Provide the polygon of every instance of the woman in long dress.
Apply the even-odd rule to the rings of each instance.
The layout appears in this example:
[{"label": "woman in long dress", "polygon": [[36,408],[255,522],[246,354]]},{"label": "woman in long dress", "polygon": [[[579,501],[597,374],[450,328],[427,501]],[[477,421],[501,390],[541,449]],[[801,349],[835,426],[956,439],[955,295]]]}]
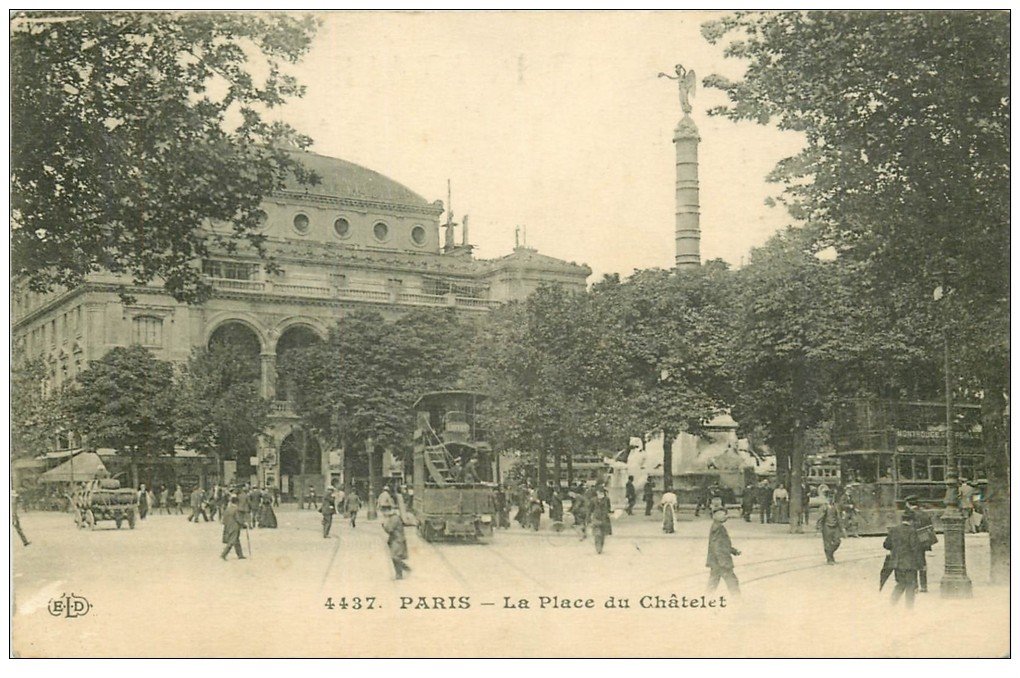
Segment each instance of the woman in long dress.
[{"label": "woman in long dress", "polygon": [[677,496],[671,491],[666,491],[662,496],[661,503],[663,514],[662,529],[664,533],[671,534],[675,532],[674,523],[674,518],[677,507]]},{"label": "woman in long dress", "polygon": [[261,499],[258,522],[259,528],[277,528],[277,518],[272,506],[272,497],[267,492],[263,492]]}]

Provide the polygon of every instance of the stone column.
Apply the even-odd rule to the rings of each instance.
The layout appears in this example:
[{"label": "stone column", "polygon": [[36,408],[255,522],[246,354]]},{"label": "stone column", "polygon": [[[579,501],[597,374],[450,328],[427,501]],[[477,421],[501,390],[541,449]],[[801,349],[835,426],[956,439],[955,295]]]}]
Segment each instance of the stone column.
[{"label": "stone column", "polygon": [[272,353],[260,353],[261,377],[261,397],[271,400],[275,397],[276,367],[276,355]]},{"label": "stone column", "polygon": [[700,223],[698,147],[700,136],[691,116],[685,116],[676,127],[673,140],[676,146],[676,220],[675,229],[676,251],[676,267],[681,268],[700,266]]}]

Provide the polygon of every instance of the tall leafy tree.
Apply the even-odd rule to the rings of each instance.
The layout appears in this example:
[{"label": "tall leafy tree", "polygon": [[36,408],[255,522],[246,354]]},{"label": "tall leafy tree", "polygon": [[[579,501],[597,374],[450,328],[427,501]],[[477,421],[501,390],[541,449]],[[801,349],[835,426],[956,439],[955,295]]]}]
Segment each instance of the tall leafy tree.
[{"label": "tall leafy tree", "polygon": [[[11,21],[11,124],[12,272],[25,278],[31,290],[46,291],[54,285],[77,286],[88,273],[103,269],[130,276],[137,285],[159,279],[177,300],[200,301],[209,291],[193,262],[219,245],[230,250],[244,244],[264,254],[259,203],[288,180],[315,181],[284,147],[311,143],[285,124],[265,121],[264,112],[304,92],[283,66],[298,61],[308,49],[317,24],[313,19],[281,14],[222,13],[40,12],[19,13]],[[213,230],[204,227],[211,221],[227,225]]]},{"label": "tall leafy tree", "polygon": [[672,271],[650,270],[637,272],[607,299],[617,316],[616,327],[627,363],[618,379],[627,385],[629,393],[629,429],[647,435],[662,431],[664,446],[664,486],[672,489],[672,443],[682,433],[698,434],[707,421],[727,408],[732,391],[727,350],[732,329],[731,274],[722,262],[712,261],[697,269]]},{"label": "tall leafy tree", "polygon": [[87,437],[91,447],[108,446],[130,457],[132,484],[138,485],[138,460],[164,453],[172,453],[178,438],[173,424],[176,414],[176,391],[174,387],[174,366],[170,363],[156,359],[149,350],[139,346],[113,348],[99,361],[93,361],[87,369],[77,376],[75,384],[65,392],[66,414],[74,430]]},{"label": "tall leafy tree", "polygon": [[[875,291],[896,288],[901,299],[932,317],[948,334],[953,356],[952,370],[982,396],[987,465],[991,483],[988,500],[993,579],[1003,579],[1008,571],[1009,533],[1008,457],[1003,414],[1008,393],[1008,334],[1010,126],[1009,13],[1002,11],[932,12],[741,12],[704,25],[703,34],[712,43],[726,43],[726,55],[747,61],[745,76],[735,82],[714,75],[705,82],[726,92],[732,102],[713,111],[736,120],[753,120],[804,133],[805,150],[779,163],[771,178],[787,186],[783,197],[795,215],[820,226],[817,246],[833,245],[841,257],[859,265],[858,273],[869,278]],[[939,286],[949,291],[938,305],[932,302],[931,291]]]},{"label": "tall leafy tree", "polygon": [[10,382],[10,409],[11,459],[33,458],[54,448],[55,434],[63,427],[62,422],[59,392],[47,390],[45,386],[46,378],[45,366],[41,360],[20,360],[15,355]]},{"label": "tall leafy tree", "polygon": [[173,425],[182,443],[194,449],[215,456],[220,473],[222,460],[244,460],[256,454],[258,437],[267,430],[270,403],[260,395],[260,364],[229,344],[214,343],[209,349],[201,348],[195,350],[187,363],[179,372],[177,378],[177,407]]}]

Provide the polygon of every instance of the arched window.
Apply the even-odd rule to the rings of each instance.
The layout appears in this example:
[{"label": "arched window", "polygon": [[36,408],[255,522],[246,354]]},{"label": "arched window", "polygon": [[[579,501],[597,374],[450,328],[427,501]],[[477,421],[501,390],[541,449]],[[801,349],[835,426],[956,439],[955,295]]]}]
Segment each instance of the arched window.
[{"label": "arched window", "polygon": [[161,318],[150,316],[139,316],[134,318],[133,323],[133,332],[132,337],[133,343],[149,347],[162,347],[163,343],[162,328],[163,322]]}]

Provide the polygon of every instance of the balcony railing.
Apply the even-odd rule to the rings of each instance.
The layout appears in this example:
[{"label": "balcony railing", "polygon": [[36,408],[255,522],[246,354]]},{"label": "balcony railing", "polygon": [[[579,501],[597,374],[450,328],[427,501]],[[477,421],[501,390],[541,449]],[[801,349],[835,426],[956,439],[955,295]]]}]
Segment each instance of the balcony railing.
[{"label": "balcony railing", "polygon": [[219,278],[208,278],[209,282],[217,289],[232,292],[252,293],[298,297],[360,301],[417,306],[442,307],[450,306],[477,309],[488,309],[498,307],[501,302],[470,297],[430,294],[373,288],[345,286],[335,287],[324,284],[270,282],[258,280],[242,280]]}]

